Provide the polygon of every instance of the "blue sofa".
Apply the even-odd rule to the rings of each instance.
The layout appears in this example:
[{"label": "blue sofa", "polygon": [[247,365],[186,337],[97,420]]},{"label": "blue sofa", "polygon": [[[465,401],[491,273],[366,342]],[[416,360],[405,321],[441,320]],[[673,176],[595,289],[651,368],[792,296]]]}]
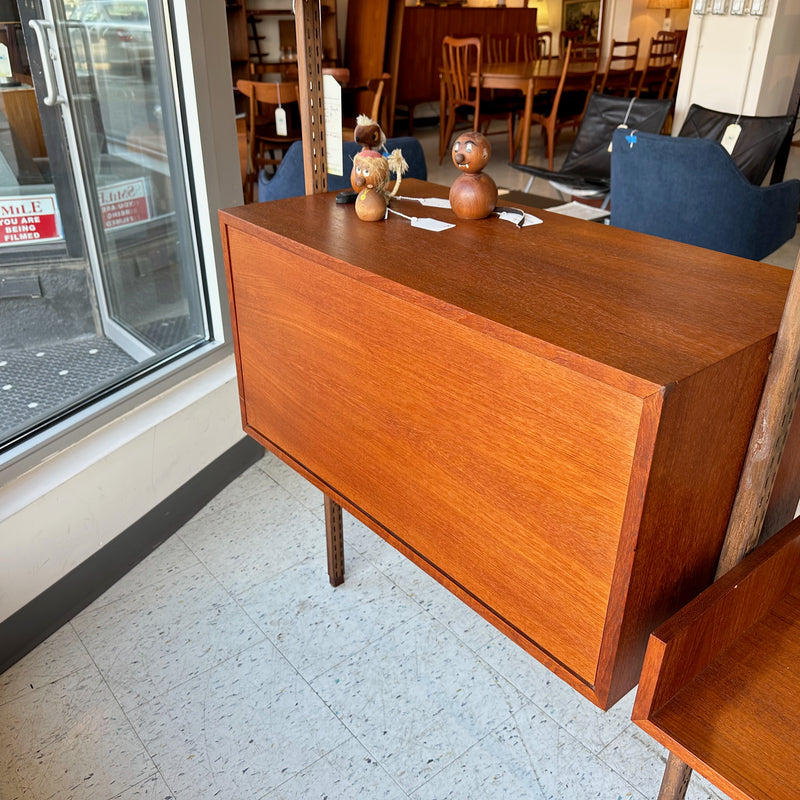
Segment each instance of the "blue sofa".
[{"label": "blue sofa", "polygon": [[[287,151],[273,176],[269,178],[262,169],[258,182],[258,200],[260,202],[304,195],[305,189],[302,142],[295,142]],[[395,137],[387,140],[386,146],[389,151],[400,148],[410,167],[403,178],[427,179],[427,170],[424,153],[420,142],[412,137]],[[355,155],[361,148],[355,141],[343,142],[343,152],[344,176],[328,175],[327,183],[329,191],[339,191],[350,188],[350,166]]]},{"label": "blue sofa", "polygon": [[747,180],[721,145],[712,140],[666,136],[619,129],[614,133],[611,166],[611,225],[703,247],[760,261],[795,235],[800,201],[800,180],[790,180],[765,187],[755,186]]}]

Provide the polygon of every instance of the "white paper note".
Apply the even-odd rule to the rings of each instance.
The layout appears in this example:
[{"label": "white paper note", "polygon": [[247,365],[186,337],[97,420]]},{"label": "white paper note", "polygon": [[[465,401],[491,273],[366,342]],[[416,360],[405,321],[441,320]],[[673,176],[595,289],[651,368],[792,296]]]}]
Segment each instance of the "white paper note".
[{"label": "white paper note", "polygon": [[344,172],[342,153],[342,113],[341,86],[332,75],[323,75],[323,93],[325,132],[325,144],[327,156],[327,172],[332,175],[343,176]]},{"label": "white paper note", "polygon": [[560,205],[547,208],[547,211],[585,220],[593,220],[602,218],[610,215],[610,211],[574,201]]}]

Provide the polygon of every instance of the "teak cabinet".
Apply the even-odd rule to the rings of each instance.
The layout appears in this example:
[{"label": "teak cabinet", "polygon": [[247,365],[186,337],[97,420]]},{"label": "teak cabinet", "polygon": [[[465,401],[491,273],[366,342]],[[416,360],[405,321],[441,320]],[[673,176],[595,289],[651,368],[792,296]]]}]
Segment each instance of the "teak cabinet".
[{"label": "teak cabinet", "polygon": [[796,800],[800,795],[800,774],[797,768],[800,751],[797,740],[797,726],[800,715],[800,519],[796,519],[652,633],[633,713],[634,722],[735,800]]},{"label": "teak cabinet", "polygon": [[[649,632],[711,583],[791,274],[787,270],[533,209],[544,223],[520,230],[495,218],[464,222],[441,234],[422,231],[396,215],[381,223],[359,222],[352,207],[337,205],[327,194],[221,211],[243,422],[246,430],[596,704],[606,709],[637,683]],[[456,221],[451,213],[397,200],[393,205],[410,216],[436,216]],[[404,180],[402,194],[447,193],[445,188]]]}]

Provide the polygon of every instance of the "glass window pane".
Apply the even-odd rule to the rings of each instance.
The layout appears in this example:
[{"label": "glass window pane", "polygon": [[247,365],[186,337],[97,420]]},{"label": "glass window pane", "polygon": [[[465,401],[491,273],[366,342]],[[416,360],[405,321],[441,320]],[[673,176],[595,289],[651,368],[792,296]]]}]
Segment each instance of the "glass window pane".
[{"label": "glass window pane", "polygon": [[[156,364],[207,340],[209,332],[197,254],[165,21],[159,0],[79,0],[45,6],[41,14],[20,3],[20,19],[0,29],[0,447],[86,403]],[[3,76],[4,43],[11,74]],[[48,58],[48,51],[58,49],[58,58]]]}]

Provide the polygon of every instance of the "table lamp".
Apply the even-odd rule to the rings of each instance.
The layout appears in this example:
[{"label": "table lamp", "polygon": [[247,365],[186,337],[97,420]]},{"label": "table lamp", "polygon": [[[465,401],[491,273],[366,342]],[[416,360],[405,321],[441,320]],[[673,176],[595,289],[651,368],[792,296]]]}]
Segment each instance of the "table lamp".
[{"label": "table lamp", "polygon": [[691,0],[648,0],[647,5],[648,8],[654,8],[665,9],[665,14],[663,30],[672,31],[672,21],[670,17],[670,13],[671,9],[680,8],[689,8]]}]

